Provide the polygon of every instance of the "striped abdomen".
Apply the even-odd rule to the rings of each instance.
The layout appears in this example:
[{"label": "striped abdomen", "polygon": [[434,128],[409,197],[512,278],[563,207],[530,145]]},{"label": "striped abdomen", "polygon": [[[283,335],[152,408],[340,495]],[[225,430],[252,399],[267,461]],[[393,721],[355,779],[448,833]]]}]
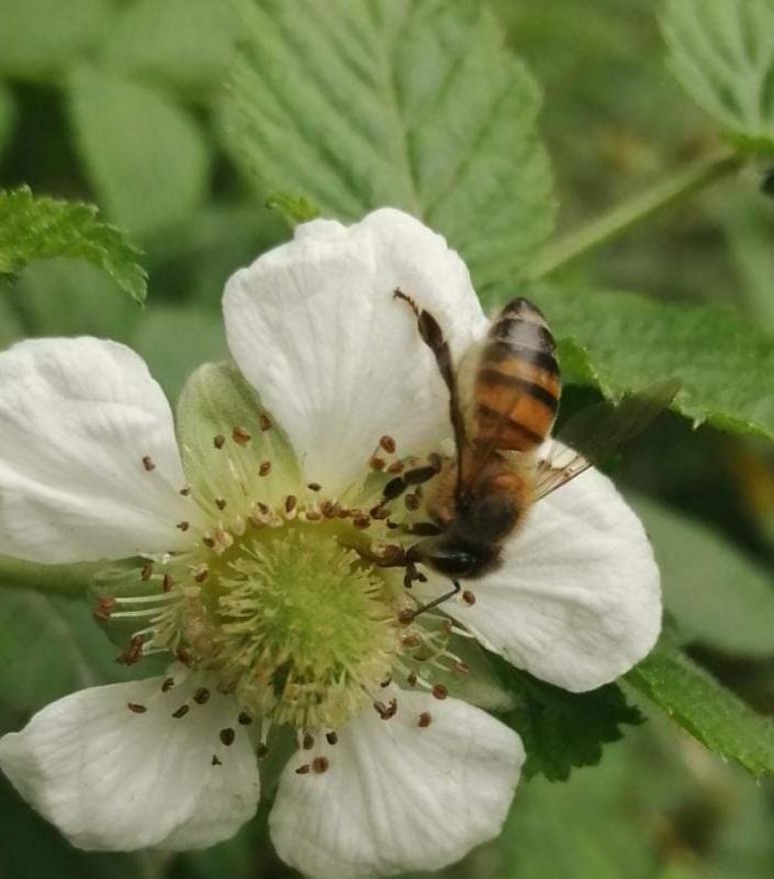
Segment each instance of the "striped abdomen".
[{"label": "striped abdomen", "polygon": [[474,384],[475,403],[473,440],[476,445],[494,444],[497,449],[527,451],[532,450],[548,436],[554,421],[561,391],[561,378],[555,355],[555,342],[541,311],[524,299],[517,298],[505,306],[490,330],[482,352]]}]

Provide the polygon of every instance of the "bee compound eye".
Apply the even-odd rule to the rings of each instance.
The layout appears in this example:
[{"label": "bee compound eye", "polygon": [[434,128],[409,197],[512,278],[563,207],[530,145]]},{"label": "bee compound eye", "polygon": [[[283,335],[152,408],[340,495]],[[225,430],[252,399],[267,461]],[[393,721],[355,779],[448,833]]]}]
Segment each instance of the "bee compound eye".
[{"label": "bee compound eye", "polygon": [[464,576],[474,570],[479,562],[478,556],[468,551],[459,550],[461,551],[445,551],[436,555],[427,556],[428,563],[439,573],[452,577]]}]

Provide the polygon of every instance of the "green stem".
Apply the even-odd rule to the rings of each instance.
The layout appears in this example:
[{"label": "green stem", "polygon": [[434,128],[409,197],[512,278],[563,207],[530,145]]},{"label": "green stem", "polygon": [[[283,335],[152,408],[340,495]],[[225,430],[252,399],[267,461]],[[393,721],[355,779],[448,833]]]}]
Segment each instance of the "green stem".
[{"label": "green stem", "polygon": [[535,280],[543,278],[576,258],[618,236],[639,222],[705,188],[740,169],[747,159],[736,153],[727,153],[715,158],[701,161],[677,173],[627,202],[614,208],[580,229],[561,238],[544,249],[533,262],[527,272],[528,279]]}]

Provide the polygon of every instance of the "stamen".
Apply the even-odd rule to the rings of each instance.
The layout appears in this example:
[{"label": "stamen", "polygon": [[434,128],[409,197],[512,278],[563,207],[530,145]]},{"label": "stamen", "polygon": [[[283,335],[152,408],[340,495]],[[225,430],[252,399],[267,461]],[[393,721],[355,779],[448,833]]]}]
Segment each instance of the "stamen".
[{"label": "stamen", "polygon": [[142,464],[146,472],[150,472],[155,470],[156,466],[151,456],[147,455],[142,458]]},{"label": "stamen", "polygon": [[227,504],[226,500],[223,498],[216,498],[215,503],[216,507],[220,510],[224,510]]},{"label": "stamen", "polygon": [[181,489],[180,488],[179,494],[185,497],[188,497],[191,493],[191,488],[188,486],[186,486]]},{"label": "stamen", "polygon": [[179,719],[185,716],[190,710],[190,705],[184,704],[177,709],[170,715],[174,718]]},{"label": "stamen", "polygon": [[425,711],[419,715],[418,724],[419,728],[425,728],[429,727],[432,721],[432,716],[430,712]]},{"label": "stamen", "polygon": [[180,522],[175,526],[179,529],[184,532],[188,530],[190,527],[190,522],[189,522],[185,520]]},{"label": "stamen", "polygon": [[314,747],[315,741],[314,737],[308,732],[303,735],[302,742],[302,748],[305,750],[310,750]]},{"label": "stamen", "polygon": [[106,621],[110,619],[113,611],[117,603],[115,598],[110,597],[100,598],[93,610],[93,615],[98,621],[101,620]]},{"label": "stamen", "polygon": [[329,767],[329,761],[327,757],[323,756],[317,756],[312,762],[312,768],[315,773],[320,774],[326,772]]},{"label": "stamen", "polygon": [[383,435],[379,440],[379,444],[383,450],[389,454],[394,454],[396,450],[397,446],[396,441],[391,436],[387,435]]},{"label": "stamen", "polygon": [[311,770],[311,766],[308,764],[303,764],[296,769],[294,773],[301,775],[308,774]]},{"label": "stamen", "polygon": [[326,733],[326,741],[332,746],[338,744],[338,734],[334,731],[330,731]]},{"label": "stamen", "polygon": [[386,461],[378,456],[375,456],[370,459],[369,465],[371,469],[378,472],[384,470],[386,466]]},{"label": "stamen", "polygon": [[270,473],[271,469],[271,463],[268,459],[261,462],[259,469],[259,476],[264,477]]},{"label": "stamen", "polygon": [[445,700],[448,696],[448,689],[445,685],[441,684],[435,684],[432,688],[432,694],[436,699],[441,700]]},{"label": "stamen", "polygon": [[262,412],[259,416],[259,423],[261,431],[268,431],[272,426],[272,422],[268,415]]},{"label": "stamen", "polygon": [[461,594],[461,598],[464,603],[469,606],[473,606],[476,602],[476,596],[472,591],[468,590],[464,590]]},{"label": "stamen", "polygon": [[251,715],[244,711],[242,711],[238,716],[238,724],[245,726],[252,724],[253,720]]},{"label": "stamen", "polygon": [[221,766],[222,762],[216,754],[212,754],[211,765],[213,766]]},{"label": "stamen", "polygon": [[195,691],[193,698],[196,703],[200,705],[205,704],[209,700],[210,696],[210,691],[204,687],[200,687]]},{"label": "stamen", "polygon": [[232,728],[225,728],[220,731],[219,736],[222,743],[226,746],[230,746],[234,743],[236,736],[235,730]]},{"label": "stamen", "polygon": [[146,563],[141,570],[141,578],[143,581],[147,581],[151,578],[153,571],[153,563]]},{"label": "stamen", "polygon": [[137,703],[127,703],[127,706],[130,711],[137,714],[144,714],[147,710],[147,706]]},{"label": "stamen", "polygon": [[217,434],[213,439],[213,444],[215,448],[219,450],[223,448],[225,444],[225,436],[221,434]]},{"label": "stamen", "polygon": [[232,440],[239,445],[243,446],[250,442],[251,438],[251,434],[243,427],[236,426],[232,430]]},{"label": "stamen", "polygon": [[175,680],[171,677],[167,677],[163,682],[161,688],[161,692],[166,693],[170,691],[175,685]]},{"label": "stamen", "polygon": [[166,593],[170,592],[174,584],[174,579],[169,573],[165,573],[163,577],[162,584],[163,591]]}]

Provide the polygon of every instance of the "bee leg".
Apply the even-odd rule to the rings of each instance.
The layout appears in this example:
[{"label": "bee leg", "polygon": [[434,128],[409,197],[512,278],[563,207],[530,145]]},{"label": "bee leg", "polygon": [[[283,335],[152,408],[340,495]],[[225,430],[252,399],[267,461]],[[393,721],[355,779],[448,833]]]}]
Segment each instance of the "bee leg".
[{"label": "bee leg", "polygon": [[424,537],[428,537],[437,536],[443,533],[443,528],[434,522],[428,522],[417,522],[404,527],[404,532],[413,535]]},{"label": "bee leg", "polygon": [[404,612],[401,615],[401,621],[405,624],[409,624],[420,615],[439,606],[459,593],[462,588],[461,583],[456,580],[452,580],[454,588],[428,603],[421,605],[413,611]]},{"label": "bee leg", "polygon": [[361,546],[349,546],[363,559],[378,567],[405,567],[410,563],[407,559],[407,551],[403,547],[396,544],[391,544],[383,548],[383,552],[374,552],[369,548]]}]

